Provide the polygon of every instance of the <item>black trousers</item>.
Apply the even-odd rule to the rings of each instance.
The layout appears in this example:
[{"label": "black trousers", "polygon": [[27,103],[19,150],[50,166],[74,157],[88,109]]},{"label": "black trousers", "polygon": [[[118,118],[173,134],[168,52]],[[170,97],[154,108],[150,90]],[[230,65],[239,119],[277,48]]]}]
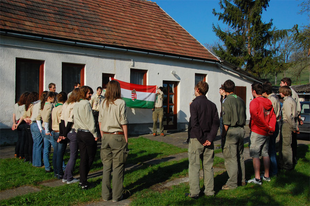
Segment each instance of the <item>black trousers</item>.
[{"label": "black trousers", "polygon": [[25,130],[25,134],[26,134],[24,149],[25,157],[25,161],[33,162],[32,161],[33,146],[33,142],[32,135],[30,129],[30,127],[27,123],[27,126]]},{"label": "black trousers", "polygon": [[17,156],[18,157],[24,158],[25,157],[24,152],[24,148],[26,137],[26,130],[28,125],[23,121],[18,127],[17,129],[18,135],[18,140],[16,144],[15,151],[15,153]]},{"label": "black trousers", "polygon": [[94,137],[90,132],[86,132],[78,131],[77,135],[77,139],[80,151],[80,166],[79,170],[80,174],[80,181],[82,186],[87,185],[87,176],[94,160],[96,153],[97,146],[97,142],[95,141]]}]

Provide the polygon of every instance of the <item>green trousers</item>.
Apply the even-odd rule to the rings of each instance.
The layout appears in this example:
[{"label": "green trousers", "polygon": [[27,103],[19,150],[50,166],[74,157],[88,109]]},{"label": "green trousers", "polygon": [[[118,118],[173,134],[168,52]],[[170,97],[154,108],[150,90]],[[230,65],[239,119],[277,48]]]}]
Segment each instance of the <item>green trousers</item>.
[{"label": "green trousers", "polygon": [[157,133],[157,119],[159,123],[159,127],[160,133],[163,133],[164,131],[163,122],[162,124],[163,117],[164,111],[163,113],[163,108],[155,108],[155,110],[154,110],[152,115],[153,123],[153,133]]},{"label": "green trousers", "polygon": [[[123,192],[124,168],[125,163],[128,155],[127,144],[123,135],[108,134],[104,134],[102,138],[102,142],[101,146],[100,155],[102,162],[103,166],[102,187],[102,197],[104,200],[108,200],[112,198],[114,200],[118,200],[122,196]],[[111,190],[111,172],[113,177],[112,182],[112,186],[113,190]]]},{"label": "green trousers", "polygon": [[286,169],[288,170],[293,169],[294,165],[293,164],[293,151],[291,146],[292,142],[292,134],[293,130],[292,130],[290,125],[286,122],[283,122],[281,129],[280,138],[280,161],[279,161],[281,169]]},{"label": "green trousers", "polygon": [[209,146],[208,147],[204,147],[196,138],[191,138],[189,144],[188,152],[189,164],[189,177],[190,193],[192,196],[199,195],[200,193],[200,185],[199,183],[200,179],[199,175],[200,167],[200,158],[202,161],[203,173],[203,177],[204,181],[205,191],[204,190],[205,195],[210,196],[214,195],[214,173],[213,169],[214,155],[214,147],[213,143]]},{"label": "green trousers", "polygon": [[243,182],[247,181],[245,179],[245,168],[243,152],[244,150],[244,137],[245,133],[244,128],[240,127],[229,127],[225,139],[224,138],[223,154],[225,162],[225,165],[229,178],[226,183],[227,186],[231,188],[237,188],[238,184],[238,179]]}]

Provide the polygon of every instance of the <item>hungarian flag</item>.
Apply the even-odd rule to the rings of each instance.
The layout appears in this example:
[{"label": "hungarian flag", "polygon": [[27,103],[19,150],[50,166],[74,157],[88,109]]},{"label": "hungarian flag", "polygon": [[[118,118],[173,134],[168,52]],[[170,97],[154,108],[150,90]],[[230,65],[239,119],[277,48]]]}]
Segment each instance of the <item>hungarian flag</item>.
[{"label": "hungarian flag", "polygon": [[129,83],[125,82],[112,78],[111,79],[119,82],[120,83],[121,91],[121,95],[122,99],[126,102],[126,106],[128,107],[135,108],[146,108],[151,109],[155,106],[154,105],[156,94],[156,86],[149,86],[134,84]]}]

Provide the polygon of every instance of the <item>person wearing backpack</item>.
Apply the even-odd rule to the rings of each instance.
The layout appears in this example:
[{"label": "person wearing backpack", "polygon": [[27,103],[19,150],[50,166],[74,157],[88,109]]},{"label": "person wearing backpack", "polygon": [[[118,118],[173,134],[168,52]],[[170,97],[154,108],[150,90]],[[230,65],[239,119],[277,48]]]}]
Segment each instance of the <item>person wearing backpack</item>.
[{"label": "person wearing backpack", "polygon": [[[268,99],[262,96],[263,91],[263,87],[261,83],[252,83],[252,94],[254,98],[250,103],[250,127],[251,131],[250,142],[250,156],[252,157],[255,176],[254,178],[248,181],[248,183],[252,183],[260,185],[262,184],[262,179],[265,181],[270,181],[269,170],[270,164],[270,160],[268,152],[269,142],[269,136],[275,132],[276,120],[276,116],[273,109],[272,102]],[[263,158],[265,172],[262,178],[260,176],[260,156],[264,157]]]}]

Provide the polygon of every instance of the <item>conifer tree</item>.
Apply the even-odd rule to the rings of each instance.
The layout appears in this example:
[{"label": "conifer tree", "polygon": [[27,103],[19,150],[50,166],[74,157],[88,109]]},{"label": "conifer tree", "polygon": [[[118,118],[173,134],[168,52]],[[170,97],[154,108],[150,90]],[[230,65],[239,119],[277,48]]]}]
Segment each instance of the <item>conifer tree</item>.
[{"label": "conifer tree", "polygon": [[[272,20],[267,23],[262,22],[261,16],[263,11],[267,9],[270,0],[220,0],[220,8],[225,11],[222,13],[217,12],[213,8],[213,13],[220,20],[227,24],[230,28],[226,31],[222,30],[220,27],[213,24],[213,30],[219,38],[223,41],[224,45],[223,46],[219,45],[214,50],[217,56],[259,77],[263,74],[268,72],[270,67],[268,66],[272,59],[274,52],[270,46],[276,32],[274,28],[272,28]],[[284,35],[284,32],[277,32],[278,35]]]}]

